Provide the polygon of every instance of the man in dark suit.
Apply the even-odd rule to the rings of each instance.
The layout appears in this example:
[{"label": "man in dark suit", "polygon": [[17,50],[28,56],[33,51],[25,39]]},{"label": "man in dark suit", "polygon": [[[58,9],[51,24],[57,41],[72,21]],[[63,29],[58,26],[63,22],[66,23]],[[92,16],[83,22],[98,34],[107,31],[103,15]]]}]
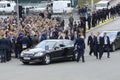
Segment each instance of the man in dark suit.
[{"label": "man in dark suit", "polygon": [[22,50],[24,50],[31,47],[29,46],[30,44],[30,40],[27,36],[27,35],[26,33],[24,37],[23,35],[22,42]]},{"label": "man in dark suit", "polygon": [[82,58],[82,62],[85,62],[84,58],[84,54],[85,44],[84,39],[79,36],[76,40],[74,46],[74,48],[77,44],[77,51],[78,53],[77,58],[77,62],[79,62],[81,56]]},{"label": "man in dark suit", "polygon": [[104,44],[103,48],[104,46],[104,50],[105,48],[107,52],[107,58],[110,58],[110,41],[109,37],[108,37],[106,32],[105,31],[103,38]]},{"label": "man in dark suit", "polygon": [[101,59],[103,54],[103,41],[102,37],[101,37],[99,32],[97,32],[97,35],[95,37],[95,42],[94,40],[95,46],[94,48],[96,57],[98,60],[98,58]]},{"label": "man in dark suit", "polygon": [[0,49],[1,61],[2,63],[7,61],[7,57],[5,56],[7,56],[7,52],[9,49],[9,44],[8,40],[4,37],[4,33],[2,36],[4,38],[0,39]]},{"label": "man in dark suit", "polygon": [[95,56],[94,47],[94,41],[95,35],[94,37],[93,32],[91,32],[91,34],[88,38],[88,43],[87,44],[89,45],[90,49],[89,55],[92,55],[93,52]]}]

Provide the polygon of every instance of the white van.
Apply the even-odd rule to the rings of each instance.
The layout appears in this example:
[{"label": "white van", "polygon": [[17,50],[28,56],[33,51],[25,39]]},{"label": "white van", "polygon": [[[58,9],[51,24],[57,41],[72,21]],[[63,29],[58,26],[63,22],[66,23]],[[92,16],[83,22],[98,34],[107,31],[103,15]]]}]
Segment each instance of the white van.
[{"label": "white van", "polygon": [[96,10],[105,9],[107,9],[110,3],[110,1],[108,0],[102,0],[98,2],[98,4],[97,2],[95,6]]},{"label": "white van", "polygon": [[0,12],[5,13],[12,13],[16,12],[15,9],[16,3],[13,1],[0,1]]},{"label": "white van", "polygon": [[62,1],[53,1],[53,6],[52,10],[53,8],[53,13],[65,13],[63,12],[67,13],[71,13],[73,9],[71,6],[71,1],[69,0],[66,0]]}]

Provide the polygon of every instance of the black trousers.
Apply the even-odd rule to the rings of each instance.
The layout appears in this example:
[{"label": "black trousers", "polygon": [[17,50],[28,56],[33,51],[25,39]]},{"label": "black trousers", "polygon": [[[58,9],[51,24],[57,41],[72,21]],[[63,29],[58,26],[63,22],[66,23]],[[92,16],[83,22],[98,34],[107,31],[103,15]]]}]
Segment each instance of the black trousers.
[{"label": "black trousers", "polygon": [[102,58],[103,52],[103,47],[101,45],[97,44],[96,53],[96,57],[100,59]]},{"label": "black trousers", "polygon": [[77,57],[77,61],[78,63],[80,59],[82,56],[82,62],[85,62],[84,55],[84,50],[77,50],[78,54]]},{"label": "black trousers", "polygon": [[90,46],[90,50],[89,55],[92,55],[93,52],[95,57],[95,50],[94,46]]},{"label": "black trousers", "polygon": [[105,45],[104,49],[105,48],[107,52],[107,58],[110,58],[110,49],[109,45]]}]

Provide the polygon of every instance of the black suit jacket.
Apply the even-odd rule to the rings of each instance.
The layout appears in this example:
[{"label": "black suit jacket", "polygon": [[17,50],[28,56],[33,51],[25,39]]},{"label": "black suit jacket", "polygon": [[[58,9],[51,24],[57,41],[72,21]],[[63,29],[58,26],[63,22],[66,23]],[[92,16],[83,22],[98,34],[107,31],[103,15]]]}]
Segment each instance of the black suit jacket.
[{"label": "black suit jacket", "polygon": [[100,45],[98,46],[102,47],[103,47],[104,43],[103,38],[101,37],[99,38],[99,44],[98,42],[97,37],[97,35],[94,40],[94,45],[97,46],[99,45],[98,44]]},{"label": "black suit jacket", "polygon": [[74,47],[75,45],[80,46],[80,50],[84,50],[85,48],[85,43],[83,38],[78,37],[75,42]]},{"label": "black suit jacket", "polygon": [[[107,44],[110,48],[110,39],[107,35]],[[105,37],[103,37],[103,42],[105,46],[105,39],[104,41]]]},{"label": "black suit jacket", "polygon": [[0,38],[0,49],[4,49],[8,50],[9,48],[9,42],[6,38],[2,38],[1,40]]},{"label": "black suit jacket", "polygon": [[92,37],[91,34],[88,38],[88,43],[87,44],[91,46],[89,47],[93,47],[95,43],[94,42],[95,37],[94,35],[92,39]]}]

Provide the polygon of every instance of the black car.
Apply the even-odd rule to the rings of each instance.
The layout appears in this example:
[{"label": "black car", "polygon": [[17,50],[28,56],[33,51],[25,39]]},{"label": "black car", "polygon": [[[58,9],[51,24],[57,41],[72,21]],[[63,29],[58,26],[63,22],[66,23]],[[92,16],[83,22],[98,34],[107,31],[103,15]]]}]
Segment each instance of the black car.
[{"label": "black car", "polygon": [[110,39],[110,49],[111,51],[115,51],[116,49],[120,48],[120,31],[103,31],[100,35],[101,36],[103,36],[105,32],[107,33],[107,37],[108,35]]},{"label": "black car", "polygon": [[77,53],[74,52],[74,42],[70,40],[45,40],[43,41],[38,44],[38,45],[31,49],[29,49],[22,51],[22,53],[20,55],[20,62],[21,60],[24,64],[28,64],[32,62],[42,62],[44,64],[48,64],[52,61],[58,60],[59,59],[63,59],[63,58],[76,60]]}]

